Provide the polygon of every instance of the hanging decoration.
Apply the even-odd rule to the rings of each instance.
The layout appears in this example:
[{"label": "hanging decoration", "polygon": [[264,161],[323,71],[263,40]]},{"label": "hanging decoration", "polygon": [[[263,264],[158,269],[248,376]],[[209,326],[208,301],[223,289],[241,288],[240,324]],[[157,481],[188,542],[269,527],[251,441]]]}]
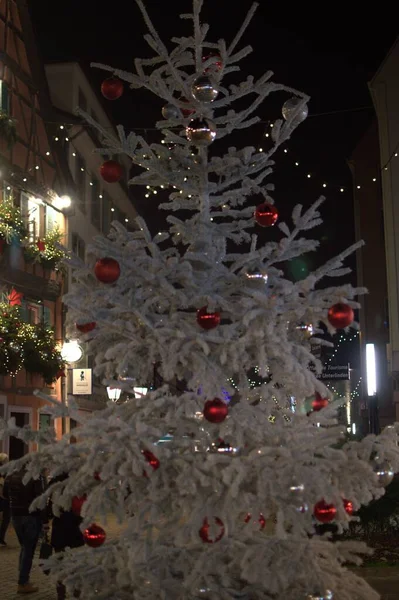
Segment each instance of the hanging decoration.
[{"label": "hanging decoration", "polygon": [[394,476],[394,472],[392,466],[387,460],[379,462],[378,458],[374,460],[376,463],[374,468],[374,472],[376,473],[379,485],[382,487],[387,487],[393,480]]},{"label": "hanging decoration", "polygon": [[158,458],[149,450],[147,449],[140,451],[148,463],[153,469],[153,470],[157,470],[160,466],[160,462]]},{"label": "hanging decoration", "polygon": [[96,524],[92,524],[91,526],[84,530],[83,535],[84,540],[86,544],[92,548],[96,548],[101,546],[105,542],[106,536],[105,530]]},{"label": "hanging decoration", "polygon": [[274,226],[278,218],[278,212],[274,205],[265,202],[257,206],[254,213],[254,217],[256,221],[259,225],[263,227],[267,227]]},{"label": "hanging decoration", "polygon": [[96,325],[96,322],[89,322],[85,323],[77,323],[75,324],[77,329],[82,333],[88,333],[94,329],[95,329]]},{"label": "hanging decoration", "polygon": [[213,329],[219,325],[221,318],[220,313],[216,311],[212,312],[208,312],[206,305],[198,310],[197,311],[197,322],[202,329],[209,330]]},{"label": "hanging decoration", "polygon": [[218,398],[214,398],[213,400],[209,400],[205,402],[203,413],[204,418],[208,421],[212,423],[220,423],[224,421],[228,414],[228,407],[226,403],[222,400]]},{"label": "hanging decoration", "polygon": [[331,325],[337,329],[343,329],[347,327],[353,323],[354,319],[354,312],[352,308],[348,305],[344,303],[336,303],[329,309],[328,314],[328,320]]},{"label": "hanging decoration", "polygon": [[100,168],[100,174],[103,180],[109,183],[116,183],[122,178],[123,174],[123,167],[117,161],[113,160],[108,160],[103,163]]},{"label": "hanging decoration", "polygon": [[345,512],[350,516],[352,516],[354,512],[353,502],[349,500],[345,499],[343,499],[343,503]]},{"label": "hanging decoration", "polygon": [[20,209],[13,205],[13,201],[12,198],[3,198],[3,200],[0,204],[0,239],[3,243],[3,245],[9,245],[15,243],[20,244],[25,238],[29,234],[22,218]]},{"label": "hanging decoration", "polygon": [[216,527],[217,525],[217,530],[215,535],[209,530],[214,528],[211,528],[209,524],[208,518],[205,517],[202,526],[199,531],[199,535],[203,542],[211,544],[215,543],[221,540],[225,533],[225,527],[223,522],[219,517],[214,517],[214,523]]},{"label": "hanging decoration", "polygon": [[181,102],[185,104],[187,104],[187,108],[182,108],[180,109],[182,114],[184,115],[182,116],[186,118],[188,117],[195,113],[195,109],[191,107],[188,99],[184,97],[180,97],[179,100]]},{"label": "hanging decoration", "polygon": [[222,69],[223,65],[220,55],[216,54],[211,54],[209,55],[203,56],[202,60],[203,62],[204,63],[211,59],[212,59],[212,63],[206,68],[204,69],[204,73],[208,73],[213,71],[216,72],[220,71]]},{"label": "hanging decoration", "polygon": [[113,283],[117,281],[120,275],[120,266],[118,262],[112,258],[107,257],[97,260],[94,268],[94,272],[96,277],[100,282],[104,283],[109,284]]},{"label": "hanging decoration", "polygon": [[203,103],[211,103],[216,99],[218,95],[218,91],[210,76],[204,75],[197,78],[192,85],[191,89],[192,95],[196,101]]},{"label": "hanging decoration", "polygon": [[170,103],[169,103],[162,107],[162,116],[167,120],[174,119],[178,119],[181,115],[179,109],[174,105]]},{"label": "hanging decoration", "polygon": [[64,263],[67,257],[67,252],[62,248],[63,235],[61,231],[56,227],[35,243],[34,242],[24,245],[24,257],[26,262],[31,263],[39,263],[44,269],[59,272],[66,274],[66,267]]},{"label": "hanging decoration", "polygon": [[[263,530],[265,528],[266,524],[266,520],[263,514],[261,512],[259,515],[258,522],[260,527],[258,528],[261,530]],[[251,513],[248,513],[245,518],[244,521],[245,523],[249,523],[251,521],[252,517]],[[253,522],[256,523],[256,521]]]},{"label": "hanging decoration", "polygon": [[337,511],[336,507],[332,504],[327,504],[324,500],[320,500],[314,507],[313,515],[319,522],[324,524],[332,522],[335,519]]},{"label": "hanging decoration", "polygon": [[75,496],[72,498],[71,509],[71,510],[75,515],[80,516],[83,505],[86,501],[87,497],[85,493],[82,497]]},{"label": "hanging decoration", "polygon": [[215,140],[216,136],[216,126],[211,120],[203,118],[197,118],[192,120],[191,120],[189,124],[186,129],[186,134],[188,141],[197,146],[208,146]]},{"label": "hanging decoration", "polygon": [[328,398],[323,397],[317,392],[316,392],[314,400],[312,402],[312,410],[316,412],[317,412],[328,406],[329,402]]},{"label": "hanging decoration", "polygon": [[23,293],[17,292],[13,287],[12,289],[8,296],[9,304],[11,306],[21,306],[23,297]]},{"label": "hanging decoration", "polygon": [[119,78],[115,77],[111,77],[104,80],[101,85],[101,92],[104,97],[108,100],[112,101],[118,99],[122,96],[124,88],[123,82]]},{"label": "hanging decoration", "polygon": [[[30,324],[23,321],[22,305],[9,302],[0,302],[0,375],[14,375],[23,368],[30,373],[34,373],[43,377],[46,384],[53,384],[57,379],[58,373],[64,370],[65,364],[55,342],[53,330],[40,324]],[[11,292],[7,298],[14,297]]]},{"label": "hanging decoration", "polygon": [[308,107],[304,103],[302,99],[293,97],[293,98],[287,100],[283,105],[282,110],[282,114],[285,120],[289,120],[294,116],[293,120],[295,124],[300,123],[306,119],[308,115]]}]

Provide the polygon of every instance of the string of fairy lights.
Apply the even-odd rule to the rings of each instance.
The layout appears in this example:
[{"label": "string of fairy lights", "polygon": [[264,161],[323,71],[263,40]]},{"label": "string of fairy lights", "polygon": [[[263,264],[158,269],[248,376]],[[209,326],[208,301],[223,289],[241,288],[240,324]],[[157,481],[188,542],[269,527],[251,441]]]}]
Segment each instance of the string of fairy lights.
[{"label": "string of fairy lights", "polygon": [[351,342],[357,339],[359,335],[359,331],[357,330],[353,330],[353,329],[349,332],[348,336],[344,334],[341,334],[337,341],[336,345],[334,346],[334,350],[327,361],[327,364],[330,364],[334,359],[337,355],[341,345],[344,343]]},{"label": "string of fairy lights", "polygon": [[[331,183],[322,177],[314,170],[306,168],[301,159],[288,147],[283,147],[283,154],[287,156],[290,165],[297,169],[301,169],[304,178],[308,180],[319,180],[321,189],[324,192],[331,190],[343,193],[349,190],[348,186]],[[381,173],[389,170],[390,164],[393,160],[399,157],[399,141],[390,156],[383,166],[374,173],[370,175],[370,179],[366,181],[362,181],[354,182],[354,187],[358,190],[370,183],[375,184],[379,181]],[[71,154],[73,158],[77,156],[77,151],[72,142],[68,134],[68,128],[76,125],[71,124],[59,125],[59,132],[53,137],[56,142],[60,141],[72,144],[73,150]],[[260,121],[261,126],[266,124],[265,138],[271,138],[274,123],[270,121]],[[156,186],[152,186],[146,185],[145,197],[149,198],[151,194],[155,195],[159,193]],[[141,131],[145,133],[152,131],[160,133],[159,129],[152,127],[136,127],[131,130],[137,132]],[[258,148],[258,152],[267,152],[261,144]],[[89,170],[82,167],[81,169],[85,171],[90,177],[92,176]],[[159,189],[166,189],[168,186],[161,185]],[[163,138],[160,143],[166,143]],[[45,155],[47,156],[51,155],[49,151]],[[91,180],[88,185],[94,185]],[[313,115],[315,117],[324,115]],[[103,196],[99,194],[100,200]]]}]

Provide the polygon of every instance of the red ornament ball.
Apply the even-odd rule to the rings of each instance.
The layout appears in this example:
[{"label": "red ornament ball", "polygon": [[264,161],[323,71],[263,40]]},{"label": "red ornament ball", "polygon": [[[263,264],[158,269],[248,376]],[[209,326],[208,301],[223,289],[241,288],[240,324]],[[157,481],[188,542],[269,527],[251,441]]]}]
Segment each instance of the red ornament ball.
[{"label": "red ornament ball", "polygon": [[87,495],[84,495],[81,497],[76,496],[72,498],[71,509],[74,514],[80,516],[82,507],[84,503],[87,499]]},{"label": "red ornament ball", "polygon": [[104,80],[101,85],[101,92],[104,97],[108,100],[115,100],[121,97],[123,93],[124,88],[123,83],[119,78],[111,77]]},{"label": "red ornament ball", "polygon": [[101,477],[99,473],[100,472],[95,472],[94,475],[94,479],[97,481],[101,481]]},{"label": "red ornament ball", "polygon": [[197,322],[200,326],[202,328],[206,330],[210,330],[218,326],[220,322],[221,318],[220,313],[216,311],[207,313],[207,307],[205,306],[198,310],[197,311]]},{"label": "red ornament ball", "polygon": [[343,499],[343,503],[345,512],[350,516],[352,516],[354,512],[354,509],[352,501],[345,499]]},{"label": "red ornament ball", "polygon": [[[260,512],[258,522],[260,526],[260,530],[263,530],[266,524],[266,520],[263,514],[261,513]],[[251,513],[247,513],[246,518],[245,516],[244,522],[246,523],[250,522],[250,521],[252,517]]]},{"label": "red ornament ball", "polygon": [[208,519],[205,516],[202,526],[199,531],[199,535],[203,542],[212,544],[221,540],[225,533],[225,529],[223,521],[219,517],[214,517],[214,521],[217,526],[219,531],[212,540]]},{"label": "red ornament ball", "polygon": [[312,410],[316,412],[317,412],[328,406],[329,402],[327,398],[322,397],[319,393],[316,393],[315,398],[312,402]]},{"label": "red ornament ball", "polygon": [[119,264],[115,259],[106,257],[98,260],[97,261],[94,268],[94,272],[96,277],[100,282],[108,284],[113,283],[117,281],[120,275],[120,268]]},{"label": "red ornament ball", "polygon": [[155,470],[159,469],[160,463],[160,462],[158,458],[150,451],[146,449],[141,451],[143,455],[151,467]]},{"label": "red ornament ball", "polygon": [[81,323],[83,324],[76,323],[76,327],[78,330],[79,331],[83,333],[87,333],[93,330],[96,326],[96,322],[90,322],[86,323]]},{"label": "red ornament ball", "polygon": [[[181,112],[185,118],[186,118],[195,113],[195,109],[188,106],[186,107],[188,108],[180,108]],[[184,103],[188,105],[189,105],[189,101],[188,99],[184,97],[180,97],[179,100]]]},{"label": "red ornament ball", "polygon": [[354,320],[354,312],[352,308],[348,305],[343,303],[338,303],[329,308],[328,315],[328,320],[331,325],[337,329],[343,329],[351,325]]},{"label": "red ornament ball", "polygon": [[210,59],[213,58],[215,59],[211,66],[207,67],[203,72],[207,73],[213,70],[216,71],[220,71],[222,68],[223,64],[220,55],[216,54],[209,54],[211,55],[203,56],[202,61],[205,62]]},{"label": "red ornament ball", "polygon": [[213,400],[209,400],[205,402],[203,413],[205,419],[212,423],[220,423],[224,421],[228,414],[228,407],[225,402],[218,398],[214,398]]},{"label": "red ornament ball", "polygon": [[330,522],[334,520],[336,516],[337,510],[335,506],[331,504],[327,504],[324,500],[320,500],[314,507],[313,516],[320,522],[325,524]]},{"label": "red ornament ball", "polygon": [[108,160],[103,163],[100,168],[100,174],[104,181],[111,183],[116,183],[122,178],[123,174],[123,168],[117,161],[113,160]]},{"label": "red ornament ball", "polygon": [[95,548],[99,547],[104,543],[106,538],[106,534],[103,528],[95,524],[94,523],[83,532],[83,537],[86,544],[91,547]]},{"label": "red ornament ball", "polygon": [[278,218],[278,212],[276,208],[272,205],[268,203],[262,203],[256,207],[254,214],[254,218],[259,225],[263,227],[267,227],[274,226]]}]

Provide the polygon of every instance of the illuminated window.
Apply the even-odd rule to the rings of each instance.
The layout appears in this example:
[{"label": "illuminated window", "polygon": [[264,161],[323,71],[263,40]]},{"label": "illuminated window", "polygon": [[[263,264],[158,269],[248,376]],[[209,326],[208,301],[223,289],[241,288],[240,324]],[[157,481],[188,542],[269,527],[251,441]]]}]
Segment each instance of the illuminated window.
[{"label": "illuminated window", "polygon": [[42,233],[42,211],[43,209],[41,200],[37,198],[31,197],[24,193],[21,193],[21,214],[28,231],[28,238],[30,242],[34,242]]}]

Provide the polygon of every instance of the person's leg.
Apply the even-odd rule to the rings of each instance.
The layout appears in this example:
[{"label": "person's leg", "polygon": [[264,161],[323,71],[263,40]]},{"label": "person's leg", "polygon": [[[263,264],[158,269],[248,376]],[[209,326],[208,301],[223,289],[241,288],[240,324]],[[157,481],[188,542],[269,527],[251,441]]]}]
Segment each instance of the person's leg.
[{"label": "person's leg", "polygon": [[18,571],[20,574],[21,568],[23,551],[24,537],[23,533],[24,529],[24,524],[23,519],[26,517],[13,516],[12,521],[17,537],[18,541],[20,545],[19,562]]},{"label": "person's leg", "polygon": [[21,557],[19,578],[18,585],[26,585],[29,581],[29,577],[32,565],[33,558],[35,550],[39,537],[41,529],[41,520],[36,516],[30,515],[22,518],[26,521],[24,521],[22,554]]},{"label": "person's leg", "polygon": [[10,510],[8,502],[4,505],[3,509],[2,518],[2,522],[0,528],[0,544],[5,544],[5,537],[10,521]]}]

